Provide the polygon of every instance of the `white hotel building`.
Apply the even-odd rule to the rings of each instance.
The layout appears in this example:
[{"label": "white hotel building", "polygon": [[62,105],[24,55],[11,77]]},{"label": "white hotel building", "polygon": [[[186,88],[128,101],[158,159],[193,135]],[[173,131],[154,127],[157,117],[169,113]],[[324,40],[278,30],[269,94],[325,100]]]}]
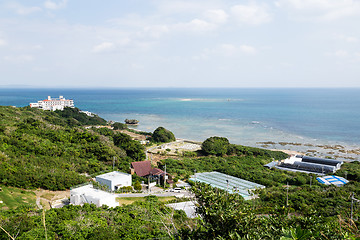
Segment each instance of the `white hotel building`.
[{"label": "white hotel building", "polygon": [[66,107],[74,107],[74,101],[70,99],[66,99],[62,96],[59,96],[59,98],[51,98],[51,96],[48,96],[48,99],[38,101],[37,103],[30,103],[30,107],[38,108],[40,109],[47,110],[51,110],[53,111],[58,110],[62,110]]}]

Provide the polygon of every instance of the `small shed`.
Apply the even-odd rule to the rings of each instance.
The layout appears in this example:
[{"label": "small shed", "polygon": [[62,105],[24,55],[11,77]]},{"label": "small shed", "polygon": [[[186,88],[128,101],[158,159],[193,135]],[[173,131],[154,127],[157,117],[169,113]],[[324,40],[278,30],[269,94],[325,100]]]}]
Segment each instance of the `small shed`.
[{"label": "small shed", "polygon": [[110,191],[115,191],[125,186],[131,186],[132,184],[132,178],[131,174],[116,171],[112,171],[114,172],[111,172],[96,176],[96,182],[97,182],[108,187]]}]

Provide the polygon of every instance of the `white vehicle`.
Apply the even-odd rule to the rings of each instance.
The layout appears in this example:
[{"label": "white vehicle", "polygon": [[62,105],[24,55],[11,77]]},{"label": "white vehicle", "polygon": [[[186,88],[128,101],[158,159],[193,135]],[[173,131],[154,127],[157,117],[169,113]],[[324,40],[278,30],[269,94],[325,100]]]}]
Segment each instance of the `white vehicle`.
[{"label": "white vehicle", "polygon": [[176,192],[179,192],[183,189],[179,188],[174,188],[175,193]]}]

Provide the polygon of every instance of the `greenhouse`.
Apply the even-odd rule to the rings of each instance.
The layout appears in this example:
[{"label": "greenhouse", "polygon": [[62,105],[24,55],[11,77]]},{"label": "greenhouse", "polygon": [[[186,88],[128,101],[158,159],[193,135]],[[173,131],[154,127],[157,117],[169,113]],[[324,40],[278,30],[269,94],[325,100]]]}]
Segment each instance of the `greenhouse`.
[{"label": "greenhouse", "polygon": [[190,180],[196,182],[202,182],[210,185],[213,187],[219,188],[226,191],[230,193],[237,193],[241,195],[245,200],[253,199],[253,195],[250,190],[265,188],[265,186],[228,175],[213,171],[215,172],[210,172],[196,173],[195,175],[191,176]]}]

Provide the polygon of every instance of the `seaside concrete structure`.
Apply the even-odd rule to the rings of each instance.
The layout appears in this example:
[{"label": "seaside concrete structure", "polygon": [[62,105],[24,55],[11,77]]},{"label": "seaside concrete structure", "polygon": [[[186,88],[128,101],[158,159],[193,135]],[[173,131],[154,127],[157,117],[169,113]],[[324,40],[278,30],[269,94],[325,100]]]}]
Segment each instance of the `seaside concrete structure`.
[{"label": "seaside concrete structure", "polygon": [[98,189],[92,188],[94,187],[90,184],[87,185],[78,187],[70,190],[70,204],[75,205],[82,205],[86,203],[93,204],[94,204],[98,207],[100,207],[104,205],[106,205],[110,207],[115,207],[120,205],[116,202],[116,195]]},{"label": "seaside concrete structure", "polygon": [[130,186],[132,185],[132,178],[131,174],[119,172],[118,171],[115,171],[111,172],[96,176],[96,182],[101,183],[99,184],[107,186],[110,191],[115,191],[121,188],[121,187]]},{"label": "seaside concrete structure", "polygon": [[274,161],[263,166],[270,168],[274,167],[280,169],[290,171],[294,171],[301,172],[318,174],[319,175],[332,174],[341,168],[343,161],[340,161],[332,159],[328,159],[298,155],[293,155],[288,158],[281,161]]},{"label": "seaside concrete structure", "polygon": [[55,111],[56,110],[64,110],[65,107],[74,107],[74,101],[71,99],[66,99],[62,96],[59,96],[59,98],[51,98],[51,96],[48,96],[48,98],[44,100],[41,100],[36,103],[30,103],[30,107],[35,108],[39,108],[39,109]]}]

